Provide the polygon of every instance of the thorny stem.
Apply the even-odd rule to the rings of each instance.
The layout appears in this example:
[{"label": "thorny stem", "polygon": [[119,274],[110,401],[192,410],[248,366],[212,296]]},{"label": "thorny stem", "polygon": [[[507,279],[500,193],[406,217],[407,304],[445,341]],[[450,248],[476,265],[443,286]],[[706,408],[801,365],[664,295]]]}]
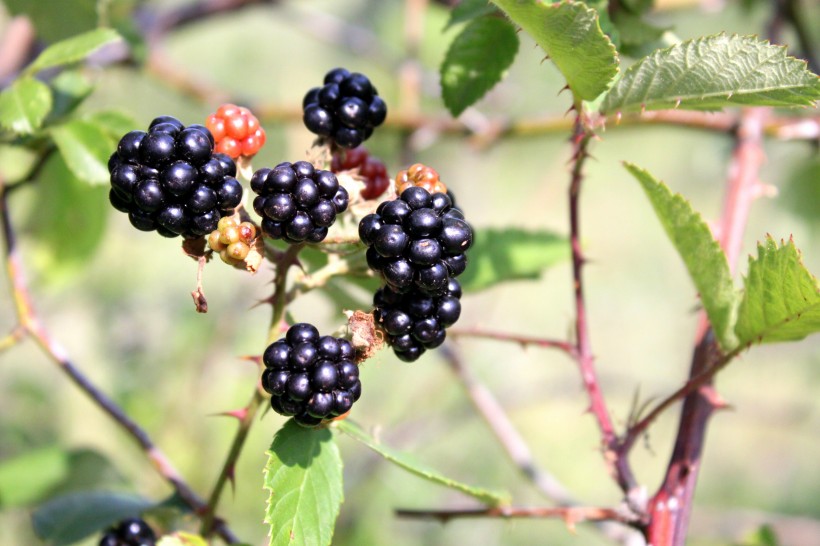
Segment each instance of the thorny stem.
[{"label": "thorny stem", "polygon": [[[694,492],[701,464],[701,459],[708,421],[712,414],[724,404],[712,385],[712,376],[735,355],[721,355],[706,315],[702,311],[690,373],[690,381],[694,384],[699,377],[703,377],[698,387],[685,396],[675,443],[663,484],[649,502],[649,519],[646,531],[647,541],[654,546],[684,546],[686,539]],[[755,188],[759,186],[758,175],[764,155],[762,147],[763,135],[763,122],[768,110],[760,108],[743,109],[742,121],[736,136],[737,140],[728,178],[728,185],[723,213],[720,222],[718,239],[729,260],[730,268],[734,269],[743,242],[742,238],[753,197],[759,194]]]},{"label": "thorny stem", "polygon": [[[201,533],[205,537],[211,532],[213,517],[226,484],[229,480],[233,481],[236,464],[240,456],[251,427],[258,412],[265,399],[255,382],[253,394],[247,406],[241,410],[239,417],[239,425],[226,458],[208,501],[207,510],[202,520]],[[274,261],[275,267],[273,286],[274,290],[271,299],[272,313],[267,342],[269,344],[278,339],[280,332],[280,324],[283,318],[288,301],[285,293],[288,272],[291,266],[298,264],[298,254],[304,245],[292,245]]]},{"label": "thorny stem", "polygon": [[[155,469],[174,489],[178,496],[199,516],[207,507],[206,503],[190,488],[165,454],[154,444],[149,435],[120,408],[116,403],[91,383],[70,358],[64,348],[52,338],[41,322],[32,303],[21,259],[17,249],[15,233],[10,222],[6,190],[0,179],[0,217],[2,217],[2,235],[6,246],[4,258],[19,325],[35,342],[40,348],[84,393],[140,446]],[[226,543],[232,544],[240,542],[222,519],[214,518],[213,529]]]},{"label": "thorny stem", "polygon": [[604,456],[612,474],[624,492],[628,493],[637,485],[626,460],[616,456],[617,438],[598,380],[590,340],[584,293],[582,270],[585,260],[581,246],[579,201],[581,187],[583,180],[583,168],[588,157],[588,145],[594,134],[584,123],[584,113],[578,108],[572,137],[573,151],[571,176],[569,192],[570,240],[572,258],[573,285],[575,308],[575,330],[576,336],[575,355],[581,373],[583,384],[589,399],[589,410],[595,418],[599,426]]}]

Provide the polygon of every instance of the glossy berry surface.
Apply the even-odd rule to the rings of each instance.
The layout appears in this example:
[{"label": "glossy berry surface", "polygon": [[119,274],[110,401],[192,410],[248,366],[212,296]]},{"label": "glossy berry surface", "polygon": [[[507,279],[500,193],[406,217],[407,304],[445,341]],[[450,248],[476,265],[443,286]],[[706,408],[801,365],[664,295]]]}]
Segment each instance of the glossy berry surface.
[{"label": "glossy berry surface", "polygon": [[378,290],[374,297],[374,318],[381,329],[385,332],[387,341],[399,359],[409,362],[416,360],[429,349],[440,346],[446,338],[446,329],[457,321],[461,312],[461,288],[457,280],[450,278],[445,287],[439,295],[431,296],[417,289],[413,289],[402,293],[395,290],[388,285]]},{"label": "glossy berry surface", "polygon": [[397,199],[381,203],[375,212],[364,217],[359,223],[359,237],[368,248],[366,255],[369,266],[380,273],[383,279],[392,290],[401,293],[413,290],[431,296],[439,296],[445,292],[448,281],[462,273],[467,263],[466,251],[472,244],[473,232],[461,213],[450,205],[450,199],[443,193],[431,193],[419,186],[408,186]]},{"label": "glossy berry surface", "polygon": [[170,116],[160,116],[152,121],[147,132],[131,131],[122,137],[108,164],[111,188],[110,201],[116,209],[127,214],[133,226],[142,231],[155,231],[166,237],[198,238],[215,229],[220,218],[232,212],[242,199],[242,186],[235,178],[236,168],[230,157],[214,152],[213,137],[206,127],[199,125],[185,126],[178,120]]},{"label": "glossy berry surface", "polygon": [[335,173],[353,170],[363,179],[364,187],[360,193],[363,199],[370,200],[381,196],[390,185],[390,180],[384,162],[370,155],[364,147],[360,146],[334,154],[331,161],[331,171]]},{"label": "glossy berry surface", "polygon": [[258,120],[249,109],[232,104],[222,104],[216,112],[207,117],[205,125],[213,136],[216,151],[225,154],[234,159],[241,157],[253,157],[266,142],[266,134]]},{"label": "glossy berry surface", "polygon": [[305,161],[300,161],[293,163],[281,163],[272,169],[266,168],[256,170],[251,179],[251,188],[257,195],[253,202],[254,210],[263,218],[262,229],[267,236],[276,239],[284,239],[287,243],[309,242],[318,243],[326,237],[328,229],[335,221],[336,215],[347,209],[349,198],[347,191],[341,186],[332,172],[313,168],[312,164]]},{"label": "glossy berry surface", "polygon": [[271,395],[271,408],[283,416],[293,416],[295,421],[302,426],[313,427],[328,419],[332,419],[348,412],[361,394],[361,383],[359,379],[359,369],[353,360],[354,350],[347,340],[330,336],[321,336],[315,327],[307,323],[299,323],[291,326],[285,336],[267,347],[263,354],[264,371],[261,380],[263,388]]},{"label": "glossy berry surface", "polygon": [[303,122],[310,131],[320,136],[331,139],[339,146],[350,149],[357,147],[369,137],[375,128],[384,122],[387,112],[386,104],[378,95],[377,91],[368,78],[360,73],[351,73],[343,68],[334,68],[325,75],[323,86],[314,88],[308,91],[303,100]]},{"label": "glossy berry surface", "polygon": [[146,522],[138,518],[130,518],[120,522],[106,531],[99,542],[99,546],[155,546],[157,538],[156,535]]}]

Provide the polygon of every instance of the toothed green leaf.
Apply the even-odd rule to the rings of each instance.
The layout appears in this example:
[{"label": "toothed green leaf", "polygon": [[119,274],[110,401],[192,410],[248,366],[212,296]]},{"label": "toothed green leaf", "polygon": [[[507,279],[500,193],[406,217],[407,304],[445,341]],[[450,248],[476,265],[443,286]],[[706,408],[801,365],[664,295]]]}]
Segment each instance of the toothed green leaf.
[{"label": "toothed green leaf", "polygon": [[809,106],[820,98],[820,78],[806,69],[806,62],[787,56],[786,47],[773,45],[750,36],[732,36],[721,34],[687,41],[656,52],[632,65],[607,94],[601,106],[601,111],[609,113],[673,108],[707,110],[715,110],[734,105],[765,106]]}]

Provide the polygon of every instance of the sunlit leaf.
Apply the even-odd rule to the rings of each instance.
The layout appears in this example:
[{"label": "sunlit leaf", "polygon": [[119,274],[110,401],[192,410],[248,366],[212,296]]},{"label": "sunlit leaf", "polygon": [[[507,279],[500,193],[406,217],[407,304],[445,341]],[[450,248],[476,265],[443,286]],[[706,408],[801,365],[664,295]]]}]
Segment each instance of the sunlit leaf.
[{"label": "sunlit leaf", "polygon": [[535,39],[563,75],[574,95],[584,100],[591,101],[606,90],[618,72],[618,57],[613,44],[600,28],[597,12],[580,2],[564,2],[552,4],[534,0],[493,0],[514,22]]},{"label": "sunlit leaf", "polygon": [[786,47],[769,44],[751,36],[732,36],[721,34],[687,41],[656,52],[632,65],[607,94],[600,110],[608,113],[672,108],[714,110],[734,105],[771,106],[808,106],[820,98],[820,78],[807,70],[806,62],[787,56]]},{"label": "sunlit leaf", "polygon": [[0,93],[0,124],[4,128],[19,134],[30,134],[40,127],[52,107],[52,96],[48,87],[41,82],[32,78],[24,77],[17,80],[10,86]]},{"label": "sunlit leaf", "polygon": [[0,463],[0,507],[24,506],[39,499],[41,495],[64,478],[68,470],[68,457],[64,450],[56,446],[52,446],[27,453]]},{"label": "sunlit leaf", "polygon": [[467,22],[479,17],[497,12],[497,8],[491,4],[488,0],[463,0],[452,8],[445,30],[455,25],[462,23]]},{"label": "sunlit leaf", "polygon": [[750,258],[748,274],[744,283],[745,289],[739,309],[736,332],[741,344],[764,343],[798,340],[820,331],[820,284],[803,265],[800,254],[792,240],[778,246],[773,238],[767,237],[763,244],[758,244],[758,258]]},{"label": "sunlit leaf", "polygon": [[265,467],[264,487],[270,492],[264,521],[270,525],[270,546],[288,546],[296,544],[308,546],[326,546],[330,544],[343,497],[342,482],[342,461],[333,437],[328,429],[309,429],[301,427],[292,418],[276,434],[268,453],[268,461]]},{"label": "sunlit leaf", "polygon": [[88,183],[98,185],[104,185],[109,183],[110,175],[107,165],[110,156],[116,148],[116,143],[98,124],[88,121],[76,119],[51,129],[52,136],[65,162],[77,178]]},{"label": "sunlit leaf", "polygon": [[34,73],[43,69],[78,62],[105,45],[120,39],[119,34],[112,29],[104,28],[98,28],[53,44],[45,49],[26,70],[27,73]]},{"label": "sunlit leaf", "polygon": [[701,217],[681,195],[672,193],[669,188],[646,171],[627,163],[626,169],[640,182],[667,234],[687,267],[689,274],[700,294],[701,301],[708,316],[718,342],[724,351],[729,352],[737,346],[737,339],[734,334],[738,297],[734,287],[726,256],[713,236],[708,226]]}]

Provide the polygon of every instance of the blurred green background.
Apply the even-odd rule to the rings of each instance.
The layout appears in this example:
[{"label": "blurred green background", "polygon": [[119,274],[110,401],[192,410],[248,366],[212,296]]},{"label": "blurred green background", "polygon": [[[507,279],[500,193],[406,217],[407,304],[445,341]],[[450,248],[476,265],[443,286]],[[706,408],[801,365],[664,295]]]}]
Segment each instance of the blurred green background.
[{"label": "blurred green background", "polygon": [[[40,185],[32,185],[11,197],[11,220],[20,230],[20,245],[41,317],[84,372],[145,428],[199,493],[209,492],[236,428],[234,421],[213,415],[246,404],[257,378],[257,369],[238,357],[263,351],[270,307],[254,305],[270,293],[270,269],[251,277],[212,261],[205,273],[208,315],[195,314],[190,298],[197,270],[175,242],[133,230],[124,215],[110,209],[100,250],[81,267],[55,268],[55,257],[37,242],[36,225],[44,212]],[[619,164],[625,159],[644,167],[687,197],[708,220],[718,216],[733,142],[727,136],[680,128],[609,126],[593,147],[582,196],[582,234],[590,263],[585,272],[592,341],[603,390],[618,426],[624,426],[636,390],[642,399],[665,396],[679,386],[687,374],[696,321],[696,292],[638,185]],[[181,77],[251,103],[298,110],[304,92],[336,65],[368,74],[395,116],[403,111],[401,75],[416,66],[421,68],[421,113],[439,121],[449,119],[438,95],[437,68],[458,28],[443,32],[449,12],[436,3],[426,7],[417,60],[406,53],[407,3],[395,0],[290,0],[244,9],[181,27],[160,44],[163,63]],[[753,349],[719,376],[718,388],[733,409],[717,414],[710,425],[689,541],[696,546],[737,543],[761,522],[773,522],[784,544],[820,545],[820,337]],[[361,426],[377,429],[382,440],[463,481],[510,491],[517,505],[546,503],[510,462],[443,361],[435,353],[406,365],[386,350],[363,366],[364,395],[352,413]],[[379,129],[367,145],[394,173],[414,160],[436,167],[475,226],[541,228],[567,233],[568,132],[505,138],[481,148],[460,134],[441,134],[428,125],[410,135],[410,146],[401,157],[402,133],[394,127]],[[619,490],[605,472],[594,420],[584,412],[586,400],[575,365],[561,353],[465,338],[457,343],[471,370],[493,391],[541,464],[586,504],[612,506],[620,501]],[[333,544],[454,545],[609,544],[588,526],[570,534],[560,521],[462,520],[445,524],[395,519],[394,508],[460,507],[471,501],[402,472],[343,435],[338,439],[345,462],[345,497]],[[99,451],[113,463],[119,476],[111,485],[160,500],[171,492],[134,445],[28,341],[2,354],[0,361],[0,462],[47,449]],[[779,196],[755,202],[746,234],[745,255],[768,233],[779,239],[793,236],[811,272],[820,272],[820,176],[815,145],[767,140],[763,180],[779,190]],[[570,335],[573,313],[569,263],[545,271],[539,280],[510,283],[464,297],[460,327],[475,327],[562,339]],[[132,115],[141,129],[156,115],[172,114],[186,123],[201,123],[219,103],[194,99],[154,71],[115,66],[89,69],[97,86],[83,110],[119,109]],[[570,103],[558,74],[531,40],[521,33],[520,53],[507,78],[463,118],[473,123],[563,115]],[[264,544],[262,472],[267,446],[284,420],[271,412],[255,424],[236,471],[236,491],[225,493],[219,510],[243,541]],[[696,5],[663,10],[652,17],[684,39],[719,31],[761,34],[771,13],[765,1],[746,8],[732,1],[708,13]],[[652,495],[665,469],[677,423],[677,407],[651,428],[648,442],[637,445],[631,459],[639,479]],[[269,141],[254,161],[254,168],[302,159],[313,138],[299,121],[279,122],[273,109],[265,125]],[[344,319],[326,295],[314,291],[289,308],[294,318],[315,323],[322,332],[334,331]],[[39,544],[29,525],[29,506],[0,510],[0,544]],[[0,290],[0,334],[15,326],[10,295]],[[820,42],[820,7],[807,3],[809,28]],[[164,11],[183,2],[155,2],[143,6]],[[369,294],[353,291],[362,309],[367,309]],[[81,11],[66,10],[66,29]]]}]

